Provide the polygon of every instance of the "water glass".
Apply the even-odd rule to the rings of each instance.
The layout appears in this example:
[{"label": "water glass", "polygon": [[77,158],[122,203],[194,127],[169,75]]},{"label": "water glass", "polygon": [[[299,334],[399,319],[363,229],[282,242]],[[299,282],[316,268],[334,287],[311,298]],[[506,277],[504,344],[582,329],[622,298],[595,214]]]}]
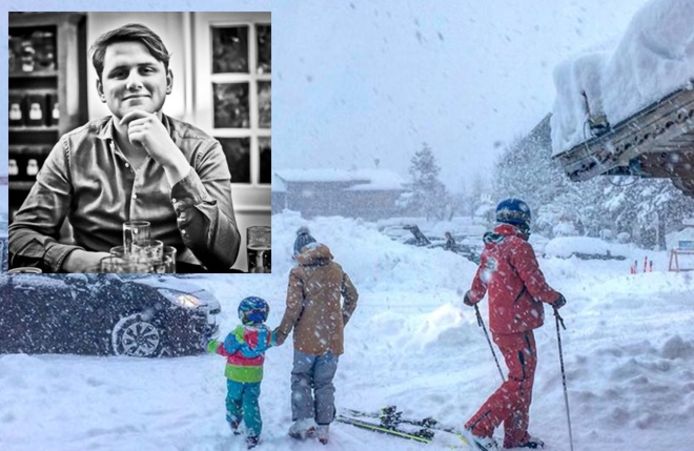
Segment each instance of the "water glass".
[{"label": "water glass", "polygon": [[177,251],[174,246],[163,246],[163,253],[161,262],[153,264],[153,272],[158,273],[176,273],[176,257]]},{"label": "water glass", "polygon": [[137,243],[133,243],[131,249],[131,254],[133,258],[139,259],[153,264],[162,262],[164,245],[162,241],[158,240],[144,240]]},{"label": "water glass", "polygon": [[253,273],[271,273],[271,228],[266,226],[253,226],[247,228],[247,250],[248,272]]},{"label": "water glass", "polygon": [[146,273],[151,271],[151,265],[146,262],[132,259],[125,259],[111,255],[102,259],[100,263],[100,272],[105,273]]},{"label": "water glass", "polygon": [[149,221],[141,221],[126,221],[123,225],[123,244],[127,253],[131,253],[133,244],[138,244],[142,242],[150,240],[151,229],[151,225]]}]

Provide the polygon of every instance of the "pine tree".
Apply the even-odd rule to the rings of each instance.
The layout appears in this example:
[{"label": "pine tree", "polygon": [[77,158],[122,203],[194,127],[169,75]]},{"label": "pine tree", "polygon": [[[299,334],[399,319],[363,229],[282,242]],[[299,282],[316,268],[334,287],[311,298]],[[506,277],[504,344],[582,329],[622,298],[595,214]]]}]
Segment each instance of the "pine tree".
[{"label": "pine tree", "polygon": [[450,196],[445,186],[438,178],[440,170],[432,150],[427,143],[423,143],[422,149],[416,152],[412,158],[409,170],[411,181],[407,186],[409,189],[409,195],[406,201],[406,205],[409,210],[417,214],[423,214],[427,220],[432,218],[443,219],[450,202]]}]

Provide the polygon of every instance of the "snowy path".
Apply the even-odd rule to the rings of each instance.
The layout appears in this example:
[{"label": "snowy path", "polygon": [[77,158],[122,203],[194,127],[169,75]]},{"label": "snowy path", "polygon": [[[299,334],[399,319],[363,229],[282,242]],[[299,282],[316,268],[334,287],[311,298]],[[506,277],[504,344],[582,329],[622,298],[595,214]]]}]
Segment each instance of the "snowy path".
[{"label": "snowy path", "polygon": [[[540,262],[549,281],[565,294],[570,303],[562,310],[568,329],[563,336],[576,450],[684,450],[694,442],[694,280],[693,274],[658,272],[629,276],[627,261],[589,262],[574,260],[546,260]],[[358,224],[345,220],[331,246],[361,291],[360,304],[346,331],[346,353],[341,359],[336,381],[338,406],[370,411],[394,403],[412,417],[432,416],[458,428],[498,384],[499,376],[472,310],[460,306],[457,290],[467,286],[475,266],[442,251],[417,250],[395,243]],[[224,359],[211,355],[159,360],[53,355],[0,355],[0,449],[12,451],[55,450],[245,450],[243,440],[231,437],[224,420]],[[261,400],[264,424],[262,450],[398,450],[437,449],[335,423],[331,443],[324,448],[315,442],[300,443],[285,437],[290,422],[289,395],[291,345],[268,351]],[[536,331],[539,359],[531,416],[531,432],[546,440],[548,451],[569,450],[553,316],[548,308],[545,326]],[[211,290],[226,307],[221,317],[223,330],[236,324],[235,306],[243,296],[260,293],[272,302],[270,326],[279,323],[290,261],[287,250],[277,246],[275,273],[268,277],[201,278],[195,281]],[[379,252],[351,256],[354,241]],[[327,236],[330,225],[312,224],[316,236]],[[293,219],[279,218],[289,223],[274,230],[297,230]],[[662,268],[666,254],[656,254],[656,268]],[[291,243],[291,231],[274,238]]]}]

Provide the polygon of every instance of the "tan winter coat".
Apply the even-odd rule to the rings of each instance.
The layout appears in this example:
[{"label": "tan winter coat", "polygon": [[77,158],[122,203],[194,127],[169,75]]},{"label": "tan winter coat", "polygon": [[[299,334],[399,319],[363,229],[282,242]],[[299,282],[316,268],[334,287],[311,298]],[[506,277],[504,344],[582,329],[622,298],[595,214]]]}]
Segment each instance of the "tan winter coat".
[{"label": "tan winter coat", "polygon": [[[286,302],[286,310],[277,331],[278,343],[282,343],[293,329],[294,349],[312,355],[321,355],[329,351],[336,355],[343,354],[343,329],[356,307],[358,296],[357,290],[339,264],[335,263],[328,247],[320,243],[315,247],[306,250],[296,257],[298,265],[290,271]],[[344,299],[344,305],[340,301],[341,295]]]}]

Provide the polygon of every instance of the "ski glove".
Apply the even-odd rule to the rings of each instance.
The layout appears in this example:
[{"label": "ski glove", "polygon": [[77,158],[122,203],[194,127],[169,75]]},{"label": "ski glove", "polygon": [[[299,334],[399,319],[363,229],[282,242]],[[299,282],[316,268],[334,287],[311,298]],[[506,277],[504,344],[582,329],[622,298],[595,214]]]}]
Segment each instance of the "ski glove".
[{"label": "ski glove", "polygon": [[558,298],[555,300],[553,304],[552,304],[554,308],[559,309],[565,305],[567,301],[566,300],[564,296],[560,293]]},{"label": "ski glove", "polygon": [[463,301],[464,304],[469,306],[473,306],[475,304],[471,299],[470,295],[470,291],[467,291],[464,296]]}]

